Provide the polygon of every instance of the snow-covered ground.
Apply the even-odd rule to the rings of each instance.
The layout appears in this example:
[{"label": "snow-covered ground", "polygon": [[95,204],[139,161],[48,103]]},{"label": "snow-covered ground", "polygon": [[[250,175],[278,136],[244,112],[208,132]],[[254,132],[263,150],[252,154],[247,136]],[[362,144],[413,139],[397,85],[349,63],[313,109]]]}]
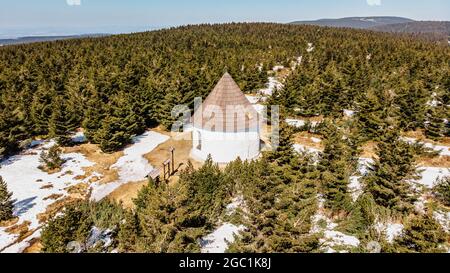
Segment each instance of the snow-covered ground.
[{"label": "snow-covered ground", "polygon": [[319,240],[323,245],[323,251],[329,253],[342,252],[341,248],[346,248],[346,249],[358,247],[360,245],[360,241],[357,237],[345,234],[341,232],[334,230],[339,226],[322,213],[323,209],[323,198],[319,195],[319,207],[318,211],[312,220],[313,225],[312,226],[311,233],[322,233],[324,237]]},{"label": "snow-covered ground", "polygon": [[414,182],[427,187],[429,188],[433,188],[438,180],[448,176],[450,176],[450,169],[448,168],[428,167],[422,167],[418,169],[423,172],[421,172],[422,178],[417,181],[414,181]]},{"label": "snow-covered ground", "polygon": [[349,117],[353,117],[356,113],[355,111],[351,110],[345,110],[347,109],[343,110],[344,116]]},{"label": "snow-covered ground", "polygon": [[381,233],[385,234],[386,238],[386,239],[389,243],[393,243],[396,238],[400,236],[403,231],[404,227],[402,224],[394,223],[378,223],[375,225],[375,229],[381,234]]},{"label": "snow-covered ground", "polygon": [[283,84],[279,82],[277,78],[275,77],[269,77],[268,80],[269,80],[266,86],[266,88],[259,90],[258,94],[259,93],[265,96],[272,96],[272,95],[276,88],[277,89],[281,89],[283,86]]},{"label": "snow-covered ground", "polygon": [[293,146],[295,151],[299,152],[300,153],[305,152],[318,155],[321,151],[318,149],[314,148],[299,144],[294,144]]},{"label": "snow-covered ground", "polygon": [[365,175],[366,175],[369,170],[369,165],[373,163],[373,159],[364,158],[360,158],[358,164],[358,169],[356,174],[355,175],[350,177],[350,181],[349,188],[353,201],[356,201],[363,192],[363,187],[360,181],[361,178]]},{"label": "snow-covered ground", "polygon": [[235,238],[235,235],[240,234],[238,233],[246,229],[244,226],[238,226],[228,223],[224,223],[212,233],[205,237],[201,241],[201,247],[202,245],[201,252],[204,253],[224,253],[228,248],[229,244],[234,242]]},{"label": "snow-covered ground", "polygon": [[446,232],[450,232],[450,212],[435,211],[433,215],[435,219],[435,220],[439,222]]},{"label": "snow-covered ground", "polygon": [[77,143],[83,143],[87,141],[87,140],[83,132],[79,132],[75,133],[72,137],[72,142]]},{"label": "snow-covered ground", "polygon": [[[288,125],[298,128],[300,128],[306,125],[307,121],[306,120],[298,119],[287,119],[285,120]],[[320,123],[316,121],[312,121],[311,124],[312,127],[314,127],[318,125]]]},{"label": "snow-covered ground", "polygon": [[154,169],[144,157],[144,155],[152,151],[159,145],[167,141],[169,137],[160,133],[149,131],[140,136],[135,137],[133,140],[133,144],[124,150],[124,154],[111,168],[117,169],[119,173],[119,177],[118,181],[106,184],[102,184],[96,183],[92,184],[92,189],[91,200],[98,201],[109,195],[109,194],[122,185],[131,182],[136,182],[145,180],[147,175]]},{"label": "snow-covered ground", "polygon": [[425,143],[421,142],[416,139],[412,138],[401,138],[405,141],[411,144],[418,143],[418,142],[424,145],[425,147],[433,150],[439,152],[440,156],[450,156],[450,147],[441,145],[436,145],[429,143]]},{"label": "snow-covered ground", "polygon": [[[16,201],[15,205],[14,214],[19,218],[18,225],[22,224],[26,221],[30,223],[29,230],[39,230],[40,224],[37,215],[46,211],[47,206],[68,195],[66,189],[71,186],[88,181],[91,177],[76,181],[75,177],[85,175],[83,168],[94,165],[81,154],[75,153],[63,154],[62,158],[66,160],[60,172],[51,174],[41,171],[38,167],[41,165],[39,161],[41,152],[49,148],[55,144],[52,140],[38,144],[33,148],[31,148],[21,154],[12,157],[4,161],[0,162],[0,174],[6,182],[9,190],[13,193],[13,197]],[[14,243],[18,236],[14,235],[6,234],[5,228],[0,228],[0,251],[15,252],[21,252],[29,245],[28,241],[39,236],[39,231],[33,234],[24,241],[18,245],[14,245],[6,249],[4,248]],[[57,196],[57,199],[47,198],[53,195]]]}]

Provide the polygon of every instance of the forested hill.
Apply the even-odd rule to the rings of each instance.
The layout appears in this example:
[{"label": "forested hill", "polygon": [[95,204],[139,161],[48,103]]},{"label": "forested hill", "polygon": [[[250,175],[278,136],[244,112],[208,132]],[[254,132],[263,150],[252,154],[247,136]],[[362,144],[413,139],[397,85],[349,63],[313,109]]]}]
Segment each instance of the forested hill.
[{"label": "forested hill", "polygon": [[406,18],[399,17],[383,16],[375,16],[373,17],[352,17],[333,19],[323,19],[311,21],[299,21],[293,22],[290,24],[305,25],[325,26],[332,27],[340,27],[360,29],[367,29],[379,26],[394,24],[400,24],[410,22],[414,22],[414,20]]},{"label": "forested hill", "polygon": [[[408,37],[399,37],[389,34],[354,30],[274,24],[226,24],[192,26],[135,34],[19,45],[0,48],[0,153],[6,154],[16,151],[25,140],[38,136],[56,137],[62,145],[68,144],[67,135],[76,128],[83,127],[89,140],[100,145],[104,151],[113,151],[128,143],[132,135],[142,132],[147,127],[161,124],[168,127],[173,121],[170,116],[173,105],[191,103],[195,96],[206,96],[226,69],[247,93],[263,87],[267,79],[267,71],[277,64],[286,66],[303,55],[302,65],[287,79],[284,94],[276,97],[291,115],[339,115],[343,109],[359,108],[366,103],[366,116],[369,135],[375,137],[377,128],[384,119],[388,102],[405,130],[424,127],[427,116],[426,102],[435,98],[448,104],[450,50],[446,47]],[[314,50],[307,50],[309,42]]]},{"label": "forested hill", "polygon": [[419,22],[410,22],[398,24],[394,24],[379,26],[371,28],[371,30],[381,31],[385,32],[402,33],[414,34],[430,38],[436,40],[442,40],[446,43],[448,42],[450,35],[450,22],[446,21],[421,21]]}]

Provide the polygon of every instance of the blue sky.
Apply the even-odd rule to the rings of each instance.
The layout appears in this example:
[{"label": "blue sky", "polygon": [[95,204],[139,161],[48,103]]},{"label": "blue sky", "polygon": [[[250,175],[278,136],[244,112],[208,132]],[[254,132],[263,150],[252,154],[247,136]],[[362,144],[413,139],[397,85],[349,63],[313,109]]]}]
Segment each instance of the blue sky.
[{"label": "blue sky", "polygon": [[154,28],[207,22],[212,23],[238,21],[290,22],[296,20],[306,20],[324,18],[334,18],[352,16],[371,16],[380,15],[401,16],[419,20],[450,20],[450,0],[444,0],[0,0],[0,37],[34,34],[71,34],[91,32],[124,32],[137,31]]}]

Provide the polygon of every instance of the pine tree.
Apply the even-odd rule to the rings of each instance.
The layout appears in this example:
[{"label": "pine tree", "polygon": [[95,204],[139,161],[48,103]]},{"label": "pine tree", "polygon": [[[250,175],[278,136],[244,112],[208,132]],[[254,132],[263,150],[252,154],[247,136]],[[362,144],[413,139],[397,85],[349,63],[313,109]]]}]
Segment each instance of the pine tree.
[{"label": "pine tree", "polygon": [[43,229],[41,234],[42,252],[45,253],[66,253],[70,251],[68,247],[70,242],[76,242],[83,248],[85,245],[91,230],[93,223],[85,206],[74,204],[65,209],[64,213],[49,221]]},{"label": "pine tree", "polygon": [[325,207],[329,208],[336,212],[349,209],[351,201],[350,196],[348,191],[351,174],[355,171],[357,162],[356,157],[356,152],[349,138],[343,134],[339,128],[335,125],[330,123],[326,126],[325,133],[325,149],[321,154],[318,169],[321,173],[320,178],[321,187],[326,200]]},{"label": "pine tree", "polygon": [[46,152],[47,151],[43,151],[41,152],[39,161],[40,161],[42,165],[41,167],[42,169],[50,171],[55,170],[61,168],[61,167],[64,163],[65,162],[61,157],[62,152],[60,146],[56,145],[54,145]]},{"label": "pine tree", "polygon": [[395,250],[396,252],[405,253],[430,253],[447,252],[443,246],[446,242],[446,234],[442,227],[432,216],[427,214],[428,215],[417,215],[410,218],[407,222],[401,236],[397,238],[394,244]]},{"label": "pine tree", "polygon": [[119,251],[123,253],[127,253],[136,252],[137,244],[139,233],[139,221],[137,215],[133,212],[126,212],[125,219],[121,222],[117,236],[117,239],[119,243]]},{"label": "pine tree", "polygon": [[413,191],[408,180],[418,178],[418,173],[415,164],[417,147],[402,141],[399,136],[399,130],[390,126],[386,131],[378,145],[376,152],[376,157],[373,164],[369,168],[369,172],[364,179],[367,187],[367,191],[371,193],[378,205],[398,211],[403,212],[410,210],[415,199]]},{"label": "pine tree", "polygon": [[97,131],[94,138],[99,144],[102,151],[107,152],[113,152],[123,147],[127,144],[130,143],[131,139],[132,133],[124,129],[122,125],[123,120],[119,118],[111,116],[108,116],[103,120],[101,128]]},{"label": "pine tree", "polygon": [[241,163],[242,167],[236,166],[239,170],[243,167],[246,171],[244,175],[239,175],[239,182],[242,186],[246,207],[249,212],[245,214],[248,218],[245,231],[241,232],[238,238],[230,247],[228,251],[234,253],[268,253],[273,252],[290,253],[313,252],[319,248],[319,237],[315,234],[310,234],[311,226],[311,219],[317,208],[316,193],[313,180],[306,177],[304,166],[304,162],[300,163],[301,159],[296,157],[295,163],[296,171],[287,167],[283,168],[284,177],[292,176],[291,183],[287,184],[279,175],[279,167],[264,160],[247,163]]},{"label": "pine tree", "polygon": [[450,177],[445,177],[447,178],[443,178],[439,181],[438,182],[433,189],[434,196],[441,202],[446,206],[450,206]]},{"label": "pine tree", "polygon": [[66,146],[71,145],[72,141],[70,137],[70,133],[74,131],[75,127],[73,121],[75,113],[71,113],[67,108],[67,104],[64,102],[63,98],[57,97],[52,104],[52,114],[49,121],[49,136],[56,139],[57,143],[62,146]]},{"label": "pine tree", "polygon": [[100,142],[96,137],[97,132],[102,126],[105,115],[104,106],[97,92],[93,90],[89,100],[85,104],[86,109],[84,112],[84,119],[82,122],[82,126],[87,140],[93,143],[98,143]]},{"label": "pine tree", "polygon": [[293,140],[294,129],[285,122],[284,118],[280,117],[279,132],[274,142],[278,142],[278,146],[273,148],[275,149],[267,153],[266,156],[269,161],[279,163],[277,164],[281,166],[289,163],[293,156],[295,152],[293,146],[294,143]]},{"label": "pine tree", "polygon": [[427,122],[425,126],[425,135],[429,138],[436,141],[440,140],[445,134],[445,106],[441,106],[439,107],[430,107],[427,114]]},{"label": "pine tree", "polygon": [[12,219],[14,217],[13,215],[14,203],[15,201],[11,199],[13,194],[9,192],[7,188],[7,184],[6,183],[0,175],[0,222]]}]

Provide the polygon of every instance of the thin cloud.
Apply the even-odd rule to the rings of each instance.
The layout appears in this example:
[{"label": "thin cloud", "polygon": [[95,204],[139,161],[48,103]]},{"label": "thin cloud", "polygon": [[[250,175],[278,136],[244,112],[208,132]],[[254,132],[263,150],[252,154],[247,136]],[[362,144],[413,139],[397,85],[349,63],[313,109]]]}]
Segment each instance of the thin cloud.
[{"label": "thin cloud", "polygon": [[381,0],[367,0],[367,4],[370,6],[381,6],[382,3]]},{"label": "thin cloud", "polygon": [[72,6],[80,6],[81,4],[81,0],[66,0],[67,5]]}]

